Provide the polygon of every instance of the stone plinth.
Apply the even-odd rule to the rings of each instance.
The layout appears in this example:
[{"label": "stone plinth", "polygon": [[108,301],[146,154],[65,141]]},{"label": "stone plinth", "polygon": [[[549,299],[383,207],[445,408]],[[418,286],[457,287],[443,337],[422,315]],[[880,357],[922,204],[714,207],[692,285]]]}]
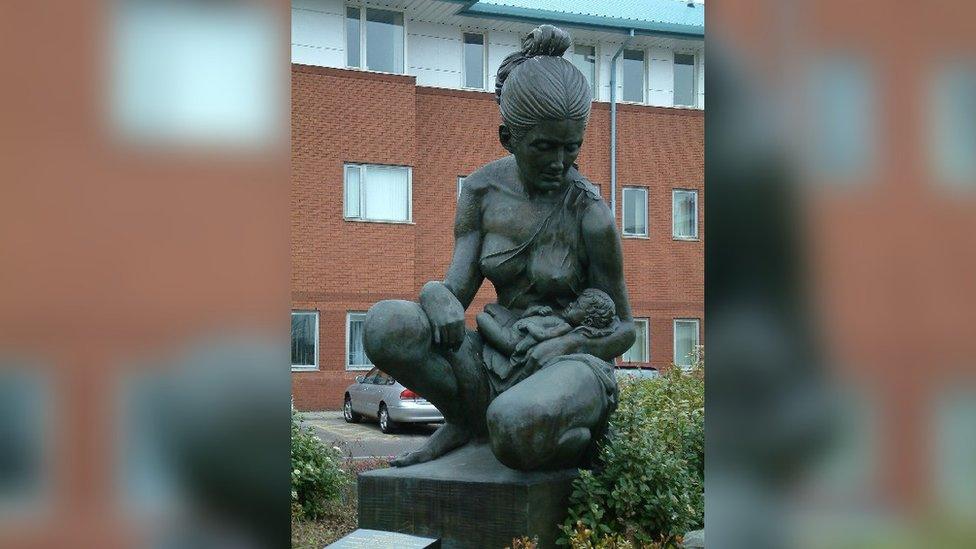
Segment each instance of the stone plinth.
[{"label": "stone plinth", "polygon": [[433,461],[408,467],[376,470],[361,474],[358,483],[359,505],[359,527],[397,532],[440,539],[444,548],[500,549],[511,545],[512,539],[525,535],[539,538],[540,547],[553,547],[558,535],[558,525],[565,519],[572,481],[579,475],[577,470],[526,473],[510,469],[499,463],[485,444],[470,444]]}]

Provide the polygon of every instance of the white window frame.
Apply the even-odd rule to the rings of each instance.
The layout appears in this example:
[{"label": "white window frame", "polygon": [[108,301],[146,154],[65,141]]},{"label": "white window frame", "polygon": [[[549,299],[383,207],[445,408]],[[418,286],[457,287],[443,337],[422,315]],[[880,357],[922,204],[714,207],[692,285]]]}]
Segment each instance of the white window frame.
[{"label": "white window frame", "polygon": [[593,87],[592,91],[593,95],[591,99],[594,101],[599,101],[600,89],[601,87],[599,77],[600,79],[600,47],[599,43],[574,43],[568,51],[571,55],[575,55],[575,46],[593,47],[595,60],[594,66]]},{"label": "white window frame", "polygon": [[[620,217],[621,223],[621,235],[626,238],[648,238],[650,221],[649,216],[649,191],[647,187],[631,186],[624,186],[621,191],[621,213]],[[643,233],[627,233],[625,227],[626,195],[628,190],[638,190],[643,192],[644,197],[643,204],[645,224]]]},{"label": "white window frame", "polygon": [[459,199],[462,189],[463,184],[466,179],[469,176],[457,176],[457,198]]},{"label": "white window frame", "polygon": [[[488,51],[488,33],[484,31],[469,30],[461,29],[460,51],[462,68],[461,77],[460,88],[467,90],[486,91],[488,88],[488,64],[489,60]],[[483,56],[482,75],[483,83],[482,87],[467,87],[466,80],[467,70],[464,52],[464,48],[465,44],[464,39],[464,34],[481,35],[483,38]]]},{"label": "white window frame", "polygon": [[642,364],[651,362],[651,357],[649,325],[649,318],[634,318],[633,321],[636,324],[644,324],[644,339],[645,359],[641,361],[623,361],[623,355],[621,355],[621,362]]},{"label": "white window frame", "polygon": [[[699,87],[698,78],[698,67],[699,61],[697,52],[686,50],[674,50],[672,54],[672,106],[676,108],[698,109],[698,91]],[[692,103],[688,105],[679,104],[674,101],[674,66],[677,64],[674,56],[678,54],[683,55],[692,55]]]},{"label": "white window frame", "polygon": [[[675,318],[673,321],[673,353],[672,351],[673,359],[673,363],[678,367],[677,344],[677,326],[679,322],[693,322],[695,325],[695,343],[693,346],[693,350],[700,345],[700,319],[696,318]],[[678,366],[684,370],[690,369],[690,366]]]},{"label": "white window frame", "polygon": [[644,48],[625,48],[621,54],[621,60],[624,61],[624,52],[629,51],[640,51],[643,55],[643,59],[641,91],[641,101],[633,101],[624,99],[625,78],[625,74],[623,66],[623,61],[619,65],[621,89],[620,90],[620,103],[642,105],[647,103],[648,99],[648,95],[647,90],[649,77],[648,73],[649,61],[648,51]]},{"label": "white window frame", "polygon": [[[407,54],[408,20],[405,10],[376,5],[369,5],[364,3],[350,2],[344,4],[344,8],[358,8],[360,12],[360,66],[348,66],[348,53],[345,49],[348,42],[348,30],[346,22],[346,10],[343,11],[343,47],[346,58],[345,63],[345,68],[383,74],[406,75],[409,66]],[[373,9],[382,11],[397,12],[403,14],[403,65],[400,72],[391,73],[367,68],[366,9]]]},{"label": "white window frame", "polygon": [[296,309],[291,311],[291,316],[298,314],[310,314],[314,315],[314,333],[315,337],[314,348],[314,365],[299,365],[291,364],[291,371],[315,371],[319,370],[319,337],[319,311],[315,310],[300,310]]},{"label": "white window frame", "polygon": [[[343,164],[342,178],[343,178],[343,207],[342,214],[345,221],[375,223],[404,224],[412,224],[412,167],[408,166],[365,163],[350,163],[348,162]],[[407,182],[408,186],[407,193],[407,220],[396,220],[374,219],[362,217],[365,204],[363,191],[366,174],[366,168],[371,166],[375,167],[400,168],[407,169]],[[361,217],[350,217],[346,215],[349,197],[346,188],[346,174],[347,168],[359,168],[360,174],[359,211]]]},{"label": "white window frame", "polygon": [[345,327],[345,355],[344,362],[346,371],[368,371],[375,367],[375,364],[359,365],[353,365],[349,363],[350,349],[350,329],[353,316],[362,316],[365,322],[366,311],[347,311]]},{"label": "white window frame", "polygon": [[[698,189],[676,188],[672,190],[672,234],[673,240],[686,241],[699,241],[698,216]],[[675,212],[675,199],[678,192],[682,193],[691,192],[694,196],[694,232],[692,236],[685,236],[676,234],[677,232]]]}]

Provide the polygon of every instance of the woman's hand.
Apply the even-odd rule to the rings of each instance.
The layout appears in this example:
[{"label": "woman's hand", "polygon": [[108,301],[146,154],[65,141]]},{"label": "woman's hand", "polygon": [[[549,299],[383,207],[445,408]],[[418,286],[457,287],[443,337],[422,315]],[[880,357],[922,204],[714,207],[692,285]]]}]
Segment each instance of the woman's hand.
[{"label": "woman's hand", "polygon": [[526,355],[526,363],[530,371],[535,371],[551,358],[563,355],[576,353],[579,352],[581,344],[576,334],[571,333],[565,335],[543,341],[534,346]]},{"label": "woman's hand", "polygon": [[464,322],[464,308],[449,288],[439,281],[431,281],[424,285],[420,294],[420,304],[427,316],[431,325],[434,344],[447,349],[455,350],[459,349],[463,341],[465,333]]}]

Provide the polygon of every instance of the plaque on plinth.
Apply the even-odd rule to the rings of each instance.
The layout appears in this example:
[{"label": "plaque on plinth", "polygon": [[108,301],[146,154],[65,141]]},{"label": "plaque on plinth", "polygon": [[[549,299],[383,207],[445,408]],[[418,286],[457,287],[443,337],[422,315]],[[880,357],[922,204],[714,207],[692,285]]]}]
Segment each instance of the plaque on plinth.
[{"label": "plaque on plinth", "polygon": [[328,549],[437,549],[441,547],[439,540],[409,535],[400,533],[367,529],[360,528],[326,547]]}]

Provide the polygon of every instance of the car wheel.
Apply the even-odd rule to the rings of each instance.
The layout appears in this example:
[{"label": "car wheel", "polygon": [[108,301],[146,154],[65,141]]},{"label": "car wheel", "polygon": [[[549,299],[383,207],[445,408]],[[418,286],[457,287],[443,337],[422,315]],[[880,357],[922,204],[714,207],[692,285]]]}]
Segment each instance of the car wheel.
[{"label": "car wheel", "polygon": [[381,404],[378,413],[379,426],[382,432],[388,434],[394,432],[397,426],[395,422],[390,419],[386,404]]},{"label": "car wheel", "polygon": [[346,422],[351,423],[358,423],[361,419],[361,415],[353,411],[351,402],[351,398],[347,395],[345,398],[343,408],[343,416]]}]

